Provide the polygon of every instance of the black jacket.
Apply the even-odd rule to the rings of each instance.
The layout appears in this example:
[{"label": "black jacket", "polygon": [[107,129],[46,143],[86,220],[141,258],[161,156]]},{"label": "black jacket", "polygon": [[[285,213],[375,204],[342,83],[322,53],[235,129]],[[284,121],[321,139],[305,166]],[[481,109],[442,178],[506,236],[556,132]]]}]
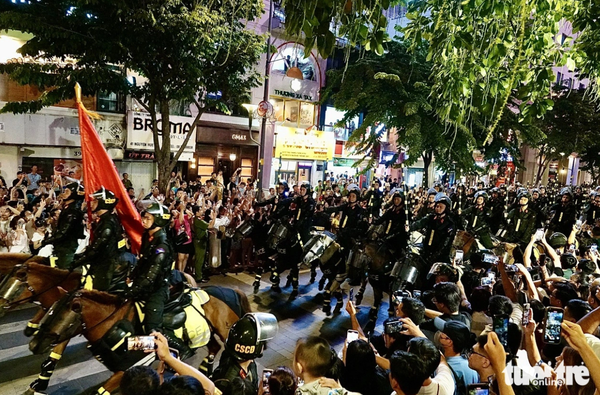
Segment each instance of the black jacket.
[{"label": "black jacket", "polygon": [[342,243],[345,248],[350,248],[351,238],[360,236],[364,232],[364,227],[361,222],[365,214],[365,210],[360,207],[358,203],[353,206],[351,206],[347,203],[342,205],[326,208],[324,213],[332,213],[341,212],[339,227],[340,242]]},{"label": "black jacket", "polygon": [[423,241],[422,257],[428,264],[432,264],[436,262],[450,262],[450,252],[456,233],[456,227],[454,222],[449,215],[439,216],[435,214],[431,214],[418,221],[412,223],[410,227],[410,231],[419,230],[425,230]]},{"label": "black jacket", "polygon": [[111,263],[119,261],[120,252],[125,250],[125,241],[123,237],[123,229],[119,220],[116,214],[110,212],[106,212],[98,218],[98,219],[93,225],[93,230],[92,243],[87,247],[83,253],[73,264],[73,266],[80,266],[89,263],[93,266],[107,266]]},{"label": "black jacket", "polygon": [[76,203],[76,201],[67,205],[60,213],[57,223],[56,230],[51,237],[45,240],[43,244],[52,244],[56,248],[78,246],[78,239],[82,239],[85,237],[84,232],[83,213]]},{"label": "black jacket", "polygon": [[161,229],[150,236],[147,231],[143,234],[140,258],[132,275],[133,284],[131,288],[131,292],[134,297],[143,297],[155,292],[167,283],[171,270],[174,259],[173,249],[167,237],[167,233],[165,229]]}]

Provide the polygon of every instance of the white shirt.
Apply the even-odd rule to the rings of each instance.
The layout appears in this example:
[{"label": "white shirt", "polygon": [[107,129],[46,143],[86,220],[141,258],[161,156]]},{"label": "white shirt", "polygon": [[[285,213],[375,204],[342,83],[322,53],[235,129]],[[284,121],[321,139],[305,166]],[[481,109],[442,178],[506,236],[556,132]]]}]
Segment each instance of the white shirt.
[{"label": "white shirt", "polygon": [[224,217],[216,218],[215,220],[214,227],[217,229],[222,226],[226,226],[229,225],[230,221],[230,219],[226,216],[222,216]]},{"label": "white shirt", "polygon": [[449,367],[446,363],[441,362],[437,368],[435,376],[432,380],[430,384],[426,386],[422,386],[417,395],[453,395],[455,391],[455,383],[454,378],[452,372]]}]

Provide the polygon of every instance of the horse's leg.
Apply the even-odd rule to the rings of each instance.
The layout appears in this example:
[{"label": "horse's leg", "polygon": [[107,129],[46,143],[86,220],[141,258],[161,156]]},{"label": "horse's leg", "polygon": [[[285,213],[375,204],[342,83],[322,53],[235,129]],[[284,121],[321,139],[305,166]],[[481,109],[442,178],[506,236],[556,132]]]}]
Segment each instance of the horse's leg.
[{"label": "horse's leg", "polygon": [[373,286],[374,297],[374,301],[370,311],[369,316],[370,320],[372,320],[376,323],[379,308],[383,298],[383,290],[378,286]]},{"label": "horse's leg", "polygon": [[270,278],[270,280],[272,284],[271,289],[272,291],[280,293],[281,292],[280,281],[280,272],[281,272],[278,261],[278,257],[276,254],[274,262],[273,260],[272,272]]},{"label": "horse's leg", "polygon": [[368,281],[368,277],[363,277],[360,288],[356,295],[355,300],[355,302],[356,306],[360,305],[362,302]]},{"label": "horse's leg", "polygon": [[44,310],[40,308],[36,313],[36,315],[29,321],[28,322],[25,329],[24,330],[24,335],[28,337],[32,336],[38,331],[39,327],[39,323],[44,316],[45,315],[45,311]]},{"label": "horse's leg", "polygon": [[316,260],[312,262],[310,269],[311,274],[309,284],[313,284],[316,280],[317,273],[316,270],[319,263],[319,262],[320,261]]},{"label": "horse's leg", "polygon": [[337,278],[330,280],[331,282],[328,288],[325,290],[323,304],[323,313],[324,311],[328,317],[331,313],[331,295],[338,289],[341,284],[341,283],[337,281]]},{"label": "horse's leg", "polygon": [[112,393],[116,392],[119,387],[122,378],[124,373],[123,370],[115,373],[105,382],[103,386],[97,389],[96,394],[99,395],[109,395]]},{"label": "horse's leg", "polygon": [[216,354],[220,351],[221,346],[219,344],[216,339],[216,335],[213,333],[207,345],[208,350],[208,354],[202,361],[198,369],[203,373],[208,377],[208,376],[212,375]]},{"label": "horse's leg", "polygon": [[301,263],[295,263],[297,264],[293,264],[291,269],[290,270],[291,281],[292,287],[293,288],[289,298],[290,301],[294,300],[298,295],[299,293],[299,267]]},{"label": "horse's leg", "polygon": [[49,381],[59,360],[60,360],[70,340],[67,340],[55,346],[50,354],[46,360],[42,363],[41,367],[41,371],[37,379],[32,382],[29,388],[26,392],[26,394],[32,394],[36,392],[41,392],[45,391],[48,387]]},{"label": "horse's leg", "polygon": [[340,314],[343,306],[343,301],[344,291],[340,288],[335,292],[334,296],[336,299],[336,305],[333,312],[334,315]]}]

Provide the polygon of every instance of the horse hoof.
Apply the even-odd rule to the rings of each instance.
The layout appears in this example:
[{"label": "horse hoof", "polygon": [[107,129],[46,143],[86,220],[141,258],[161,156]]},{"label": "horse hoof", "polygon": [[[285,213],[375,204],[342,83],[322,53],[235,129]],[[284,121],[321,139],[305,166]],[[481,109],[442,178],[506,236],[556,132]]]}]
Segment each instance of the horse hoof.
[{"label": "horse hoof", "polygon": [[289,297],[289,301],[292,301],[296,299],[299,293],[298,290],[293,290]]},{"label": "horse hoof", "polygon": [[311,277],[309,283],[310,284],[314,284],[316,280],[316,278],[312,276]]},{"label": "horse hoof", "polygon": [[325,283],[324,281],[320,281],[318,285],[318,290],[321,291],[324,289]]},{"label": "horse hoof", "polygon": [[280,286],[278,285],[272,285],[271,287],[271,291],[274,292],[281,293],[282,291]]},{"label": "horse hoof", "polygon": [[[24,393],[23,391],[23,395],[34,395],[36,392],[36,391],[31,388],[28,388]],[[45,392],[37,392],[39,395],[39,393],[43,393],[42,394]]]},{"label": "horse hoof", "polygon": [[30,337],[34,335],[38,330],[37,328],[33,328],[28,326],[24,329],[24,334],[26,337]]},{"label": "horse hoof", "polygon": [[327,315],[325,316],[330,316],[331,314],[331,306],[323,306],[323,307],[322,311]]},{"label": "horse hoof", "polygon": [[342,306],[336,305],[335,309],[333,311],[333,315],[337,315],[341,314]]}]

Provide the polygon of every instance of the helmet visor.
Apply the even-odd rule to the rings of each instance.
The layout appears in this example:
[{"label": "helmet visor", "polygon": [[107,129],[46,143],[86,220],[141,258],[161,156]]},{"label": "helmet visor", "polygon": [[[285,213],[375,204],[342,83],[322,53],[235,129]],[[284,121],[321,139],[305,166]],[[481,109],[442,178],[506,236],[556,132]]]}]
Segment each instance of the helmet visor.
[{"label": "helmet visor", "polygon": [[260,342],[269,340],[275,337],[278,332],[278,323],[277,319],[273,314],[267,313],[249,313],[249,315],[252,315],[256,322],[257,328],[257,341]]}]

